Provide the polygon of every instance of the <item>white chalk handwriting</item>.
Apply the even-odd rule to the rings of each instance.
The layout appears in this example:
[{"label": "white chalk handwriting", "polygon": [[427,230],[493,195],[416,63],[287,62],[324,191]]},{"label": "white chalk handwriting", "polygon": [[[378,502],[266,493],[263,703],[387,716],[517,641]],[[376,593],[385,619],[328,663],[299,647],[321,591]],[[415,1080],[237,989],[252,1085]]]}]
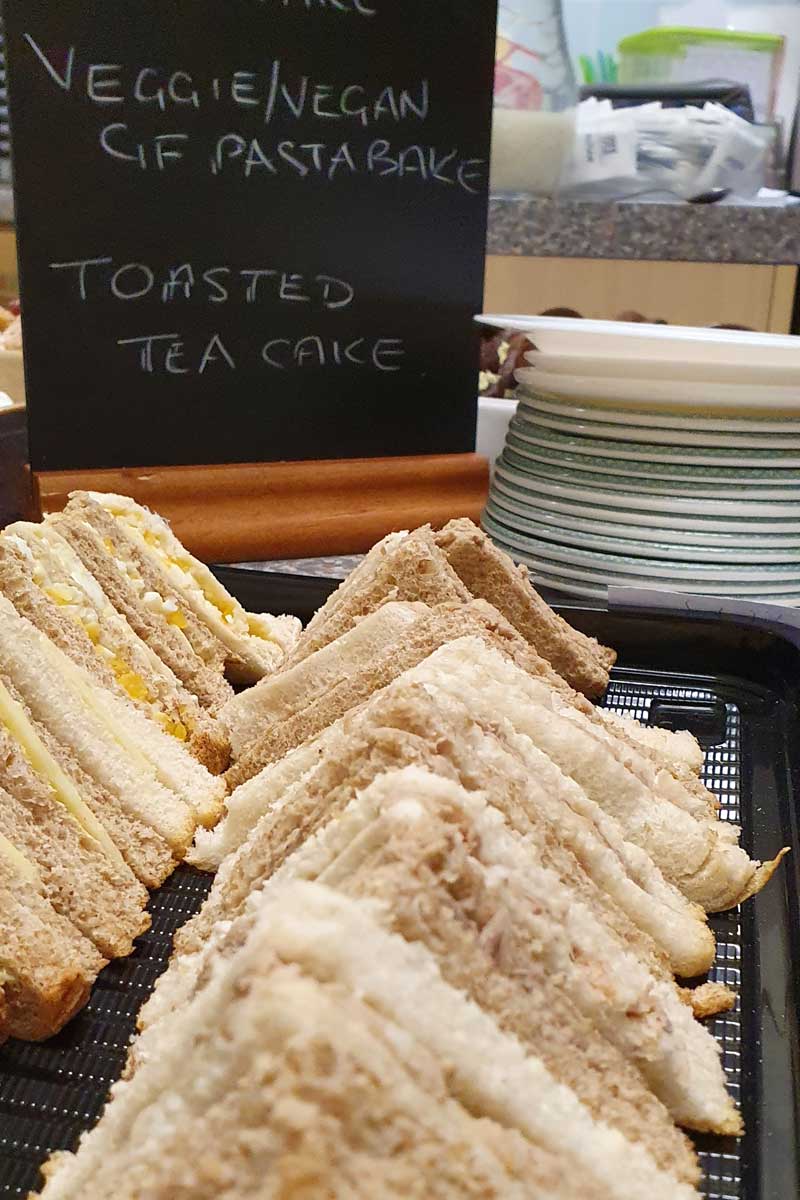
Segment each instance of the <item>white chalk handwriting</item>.
[{"label": "white chalk handwriting", "polygon": [[262,343],[256,356],[251,348],[249,352],[235,352],[227,338],[215,333],[199,347],[187,348],[187,339],[179,332],[140,335],[117,339],[117,346],[133,348],[138,371],[150,375],[202,375],[207,372],[226,373],[237,370],[240,364],[247,366],[260,364],[264,369],[283,372],[296,370],[333,368],[374,370],[380,372],[394,372],[401,369],[405,350],[403,340],[395,337],[358,337],[340,338],[308,333],[298,338],[272,337]]},{"label": "white chalk handwriting", "polygon": [[321,311],[333,311],[347,308],[354,301],[355,291],[352,283],[327,273],[306,274],[281,267],[209,265],[186,261],[160,268],[140,262],[116,262],[109,254],[49,263],[50,270],[67,273],[71,295],[82,301],[101,300],[135,301],[145,298],[155,299],[166,305],[194,299],[216,305],[228,303],[259,304],[299,304]]}]

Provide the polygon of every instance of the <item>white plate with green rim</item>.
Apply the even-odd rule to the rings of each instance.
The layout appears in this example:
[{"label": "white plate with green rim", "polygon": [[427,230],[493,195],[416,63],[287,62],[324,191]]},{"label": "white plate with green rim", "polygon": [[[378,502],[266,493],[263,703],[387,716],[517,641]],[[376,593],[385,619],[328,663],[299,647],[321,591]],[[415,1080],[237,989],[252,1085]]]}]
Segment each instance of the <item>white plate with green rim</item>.
[{"label": "white plate with green rim", "polygon": [[[708,417],[653,412],[648,408],[616,410],[608,407],[576,404],[570,400],[533,392],[523,387],[515,393],[519,404],[529,409],[558,417],[599,422],[611,427],[618,425],[635,426],[647,429],[702,430],[724,433],[736,432],[754,435],[763,434],[800,433],[800,420],[779,417],[767,419],[753,419],[722,417]],[[612,428],[608,431],[610,437],[616,436]]]},{"label": "white plate with green rim", "polygon": [[718,481],[725,484],[767,487],[800,486],[800,469],[730,468],[703,465],[669,463],[636,459],[617,459],[586,455],[537,446],[511,429],[507,436],[506,446],[528,462],[540,466],[591,474],[651,479],[691,483],[700,480]]},{"label": "white plate with green rim", "polygon": [[557,375],[603,377],[609,379],[634,378],[640,380],[727,384],[757,384],[761,386],[797,386],[800,375],[800,363],[793,365],[776,365],[773,361],[752,365],[740,363],[695,361],[664,357],[658,358],[643,358],[626,355],[604,354],[549,354],[535,350],[525,355],[526,362],[541,371]]},{"label": "white plate with green rim", "polygon": [[538,447],[583,454],[593,457],[603,457],[637,462],[648,461],[663,463],[752,467],[777,466],[784,468],[800,468],[800,453],[778,449],[743,449],[720,447],[696,446],[689,444],[653,444],[608,440],[608,434],[603,438],[582,438],[549,429],[536,422],[527,420],[519,411],[510,424],[515,434]]},{"label": "white plate with green rim", "polygon": [[654,476],[617,475],[580,470],[571,465],[567,467],[533,461],[524,454],[515,450],[509,438],[503,452],[503,459],[510,466],[540,483],[551,482],[565,486],[574,485],[580,488],[616,491],[628,493],[669,496],[677,498],[690,497],[701,499],[777,501],[800,502],[800,476],[796,473],[782,486],[775,486],[775,480],[750,487],[740,479],[717,482],[700,477],[692,481],[680,480],[673,477],[665,480]]},{"label": "white plate with green rim", "polygon": [[618,377],[562,374],[545,371],[535,364],[517,369],[515,380],[529,392],[594,406],[620,406],[613,411],[644,410],[670,417],[691,412],[699,414],[710,410],[736,417],[764,418],[797,416],[800,411],[800,390],[795,379],[794,385],[766,385],[762,383],[677,381],[666,378],[637,379],[626,375]]},{"label": "white plate with green rim", "polygon": [[569,529],[581,533],[622,537],[644,542],[668,542],[678,545],[685,543],[689,546],[727,548],[734,550],[746,550],[756,544],[761,547],[778,551],[793,550],[800,546],[800,527],[793,531],[765,532],[761,524],[753,530],[740,531],[725,524],[721,530],[702,523],[698,529],[665,524],[660,521],[631,523],[620,520],[618,513],[598,518],[583,511],[571,512],[537,506],[529,498],[516,494],[498,479],[490,488],[490,500],[515,516],[559,530]]},{"label": "white plate with green rim", "polygon": [[[669,495],[652,496],[641,491],[614,491],[563,484],[550,480],[540,480],[511,466],[506,459],[505,451],[497,463],[496,470],[503,473],[503,477],[532,493],[565,502],[596,505],[612,509],[625,509],[634,508],[646,512],[692,516],[698,513],[698,498]],[[730,500],[702,498],[702,516],[749,520],[757,518],[784,518],[800,522],[800,502],[757,501],[747,498]]]},{"label": "white plate with green rim", "polygon": [[800,592],[800,558],[796,562],[769,564],[737,563],[728,562],[714,563],[691,561],[659,560],[565,545],[526,534],[498,523],[498,528],[504,528],[509,541],[529,554],[583,571],[603,574],[609,570],[625,575],[686,581],[690,583],[710,583],[737,586],[741,584],[760,584],[765,591],[773,587]]},{"label": "white plate with green rim", "polygon": [[[800,436],[789,434],[757,436],[743,433],[733,433],[727,434],[699,429],[695,430],[663,429],[618,425],[611,427],[598,422],[574,420],[529,411],[536,421],[527,420],[529,424],[562,433],[572,437],[605,439],[642,443],[649,448],[656,444],[724,447],[741,450],[761,449],[800,450]],[[520,399],[520,409],[529,407]]]},{"label": "white plate with green rim", "polygon": [[[723,535],[724,543],[690,542],[676,530],[674,541],[666,540],[670,533],[649,530],[653,540],[633,538],[626,527],[597,525],[596,529],[577,529],[564,522],[543,521],[518,513],[499,502],[493,493],[489,495],[485,512],[500,524],[524,534],[590,551],[604,550],[614,554],[685,562],[688,557],[701,559],[709,563],[795,563],[800,571],[800,535],[786,541],[791,544],[763,545],[764,539],[751,539],[738,546],[729,544],[731,540]],[[619,530],[620,534],[610,533],[608,529]]]},{"label": "white plate with green rim", "polygon": [[541,570],[581,584],[599,587],[618,586],[650,586],[699,594],[711,594],[723,596],[742,596],[767,600],[773,597],[800,601],[800,581],[784,582],[732,582],[701,580],[696,581],[673,574],[633,575],[617,568],[612,556],[600,569],[589,567],[577,567],[570,563],[562,563],[550,556],[530,551],[519,536],[501,526],[496,525],[489,516],[484,516],[484,528],[494,540],[502,540],[506,548],[510,547],[515,558],[525,563],[538,574]]},{"label": "white plate with green rim", "polygon": [[800,532],[800,520],[758,518],[744,519],[727,516],[686,516],[680,513],[663,513],[623,507],[605,507],[596,503],[577,503],[571,500],[552,499],[549,493],[535,492],[506,479],[507,469],[499,459],[492,486],[528,504],[556,513],[566,513],[601,521],[605,520],[633,526],[649,525],[663,529],[666,525],[675,529],[747,534],[794,534]]},{"label": "white plate with green rim", "polygon": [[[608,597],[608,585],[594,585],[567,578],[536,566],[534,562],[490,532],[487,527],[486,531],[498,547],[506,552],[517,562],[526,566],[534,583],[539,587],[546,588],[572,598],[591,599],[606,602]],[[800,606],[800,595],[792,596],[747,595],[747,600],[765,602],[792,608]],[[666,590],[689,594],[709,595],[708,592],[692,593],[691,589],[678,587],[666,589],[663,581],[651,585],[638,582],[636,586],[662,592]],[[627,583],[620,586],[631,586]]]}]

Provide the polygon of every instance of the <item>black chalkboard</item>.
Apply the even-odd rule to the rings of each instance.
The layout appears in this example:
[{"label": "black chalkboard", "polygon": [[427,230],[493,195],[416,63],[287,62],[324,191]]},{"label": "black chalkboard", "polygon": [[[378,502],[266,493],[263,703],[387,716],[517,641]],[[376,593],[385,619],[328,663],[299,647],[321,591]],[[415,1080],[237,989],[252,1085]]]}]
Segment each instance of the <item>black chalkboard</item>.
[{"label": "black chalkboard", "polygon": [[474,449],[477,353],[470,317],[481,308],[496,0],[5,0],[31,453],[34,468],[50,469],[459,452]]}]

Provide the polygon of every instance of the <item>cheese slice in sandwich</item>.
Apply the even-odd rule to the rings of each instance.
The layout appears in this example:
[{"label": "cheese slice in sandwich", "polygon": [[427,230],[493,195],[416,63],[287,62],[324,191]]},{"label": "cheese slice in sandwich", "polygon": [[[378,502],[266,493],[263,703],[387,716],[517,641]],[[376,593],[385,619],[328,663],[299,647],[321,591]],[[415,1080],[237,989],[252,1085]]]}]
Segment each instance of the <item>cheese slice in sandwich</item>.
[{"label": "cheese slice in sandwich", "polygon": [[[82,768],[77,758],[66,743],[58,740],[47,726],[34,717],[10,678],[0,672],[3,723],[19,745],[31,765],[89,837],[99,845],[109,860],[121,867],[126,863],[145,887],[156,887],[171,873],[176,864],[170,846],[152,827],[133,815],[115,793],[104,787]],[[8,696],[17,702],[13,707],[7,703]]]},{"label": "cheese slice in sandwich", "polygon": [[58,1031],[86,1001],[93,981],[105,961],[93,944],[65,917],[57,913],[46,897],[39,870],[16,845],[0,832],[0,989],[3,999],[0,1009],[0,1042],[9,1037],[40,1040]]},{"label": "cheese slice in sandwich", "polygon": [[0,596],[0,673],[12,681],[33,716],[69,747],[85,771],[116,796],[131,816],[151,826],[180,855],[188,846],[201,811],[210,812],[220,804],[225,782],[209,774],[185,749],[112,692],[102,689]]},{"label": "cheese slice in sandwich", "polygon": [[147,644],[133,631],[125,617],[118,613],[68,542],[51,525],[20,522],[8,527],[0,539],[0,588],[20,612],[101,683],[125,696],[170,735],[185,743],[193,754],[216,774],[226,768],[230,746],[220,726]]},{"label": "cheese slice in sandwich", "polygon": [[144,909],[148,900],[147,891],[136,879],[102,824],[98,821],[68,775],[49,752],[29,715],[0,680],[0,826],[37,867],[46,896],[57,912],[65,916],[109,958],[130,953],[134,939],[150,925]]},{"label": "cheese slice in sandwich", "polygon": [[466,517],[451,521],[434,535],[435,544],[442,550],[451,566],[473,596],[485,599],[503,614],[552,666],[562,676],[574,687],[588,696],[597,696],[604,692],[608,684],[608,673],[616,660],[616,652],[575,629],[549,607],[533,586],[526,568],[515,564],[509,555],[497,548],[480,528]]},{"label": "cheese slice in sandwich", "polygon": [[90,839],[99,846],[110,863],[122,870],[126,864],[146,887],[156,887],[174,870],[175,862],[169,844],[149,826],[126,810],[118,798],[84,771],[68,746],[58,740],[46,726],[34,718],[10,678],[0,673],[0,722],[22,753],[31,768]]},{"label": "cheese slice in sandwich", "polygon": [[248,613],[214,576],[207,566],[191,555],[175,536],[166,521],[130,498],[110,493],[92,492],[75,496],[87,518],[92,519],[91,503],[100,506],[119,526],[183,602],[225,647],[229,676],[239,683],[252,683],[277,668],[298,639],[300,624],[296,617]]}]

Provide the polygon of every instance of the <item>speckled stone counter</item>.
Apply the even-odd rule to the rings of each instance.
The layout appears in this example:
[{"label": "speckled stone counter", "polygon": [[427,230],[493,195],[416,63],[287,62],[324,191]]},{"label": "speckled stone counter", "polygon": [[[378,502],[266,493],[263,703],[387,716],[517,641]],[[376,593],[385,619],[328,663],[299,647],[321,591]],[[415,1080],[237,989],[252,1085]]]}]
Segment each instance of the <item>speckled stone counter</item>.
[{"label": "speckled stone counter", "polygon": [[362,559],[363,555],[345,555],[324,557],[240,563],[232,565],[249,569],[279,574],[286,574],[302,576],[320,577],[338,580],[344,579]]},{"label": "speckled stone counter", "polygon": [[497,255],[743,263],[773,265],[800,263],[800,204],[751,205],[737,204],[694,205],[686,203],[599,202],[495,197],[490,201],[487,254]]},{"label": "speckled stone counter", "polygon": [[[336,556],[240,563],[229,565],[272,575],[283,575],[330,579],[334,581],[342,581],[362,560],[364,555],[342,555]],[[570,602],[569,597],[564,594],[554,592],[546,587],[537,585],[538,592],[549,604],[556,606]],[[580,607],[598,607],[597,603],[593,601],[579,600]]]}]

